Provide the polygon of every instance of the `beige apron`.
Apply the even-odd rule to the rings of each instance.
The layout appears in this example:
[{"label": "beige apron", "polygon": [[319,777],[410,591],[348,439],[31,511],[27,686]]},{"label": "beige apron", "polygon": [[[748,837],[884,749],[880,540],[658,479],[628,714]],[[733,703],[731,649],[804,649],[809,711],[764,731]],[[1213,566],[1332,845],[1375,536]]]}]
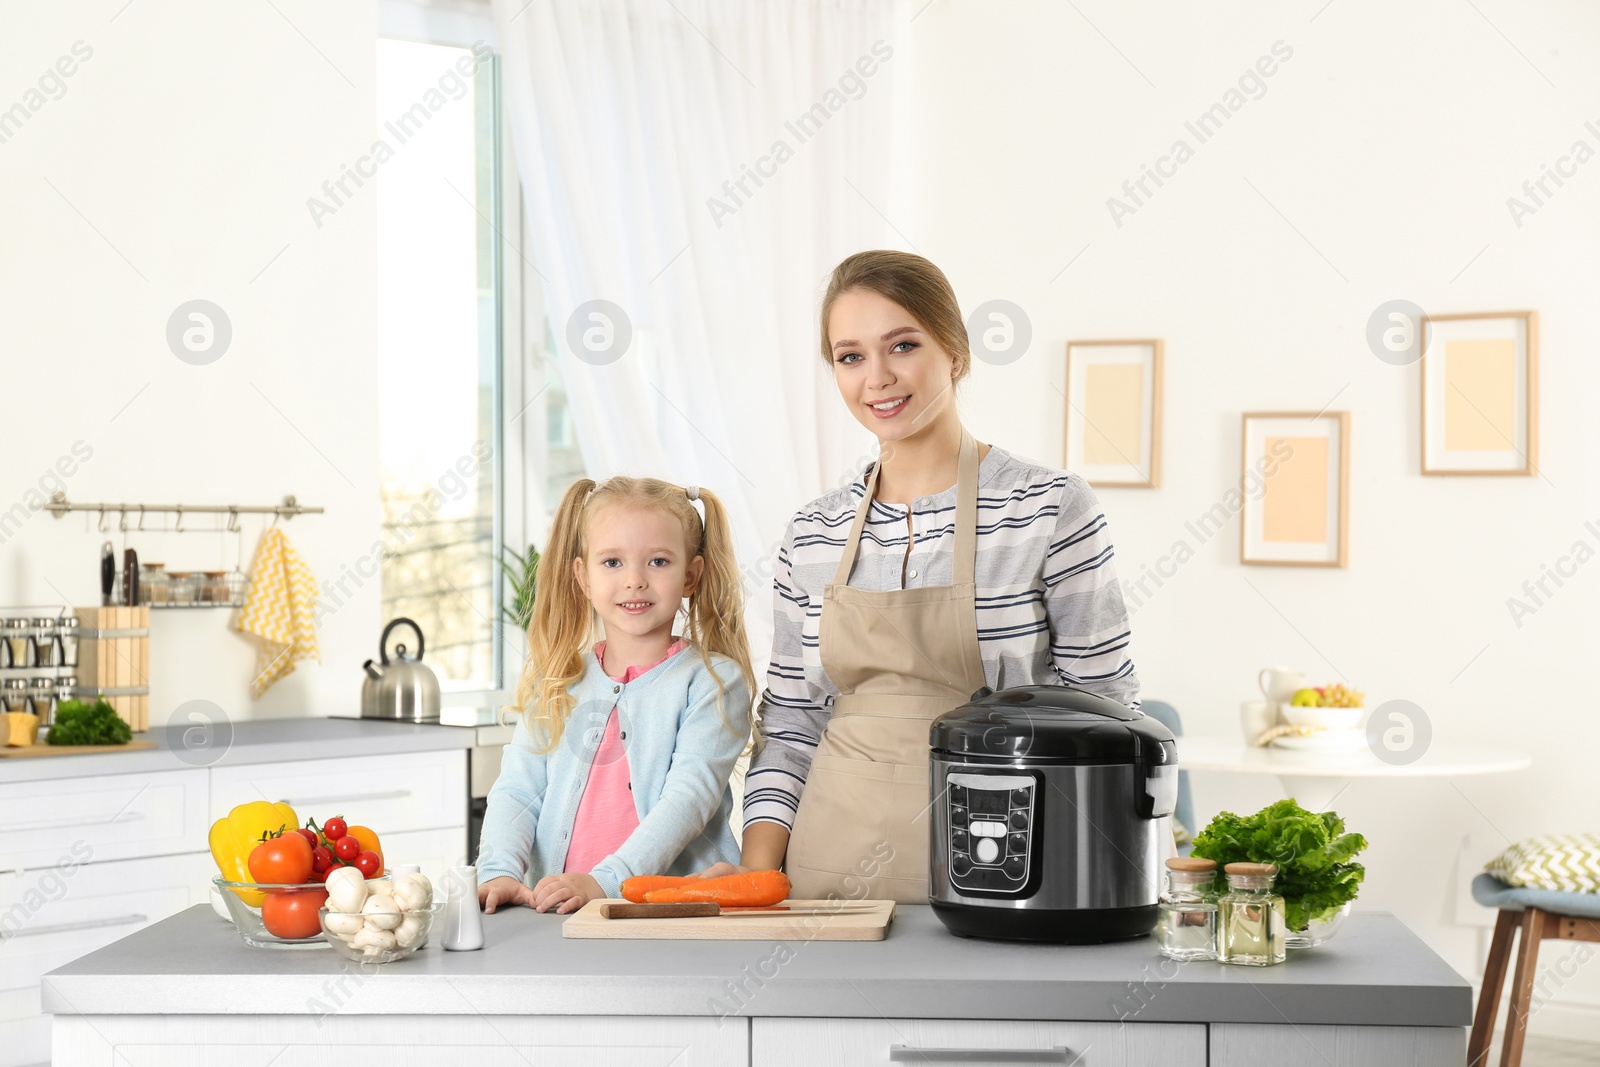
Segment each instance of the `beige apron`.
[{"label": "beige apron", "polygon": [[959,452],[952,586],[882,591],[849,588],[848,582],[877,484],[879,465],[873,467],[832,584],[825,586],[819,625],[820,666],[839,691],[805,783],[787,851],[786,868],[796,899],[826,899],[831,891],[847,898],[891,899],[905,904],[928,902],[930,818],[928,727],[934,718],[965,703],[985,682],[977,631],[974,567],[977,531],[977,444],[964,429]]}]

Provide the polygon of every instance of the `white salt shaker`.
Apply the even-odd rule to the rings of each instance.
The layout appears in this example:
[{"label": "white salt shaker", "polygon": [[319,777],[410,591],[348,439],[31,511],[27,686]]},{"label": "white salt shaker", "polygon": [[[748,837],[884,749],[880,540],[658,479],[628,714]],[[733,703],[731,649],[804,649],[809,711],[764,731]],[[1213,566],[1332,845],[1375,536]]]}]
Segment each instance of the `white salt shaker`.
[{"label": "white salt shaker", "polygon": [[449,884],[442,944],[444,949],[452,951],[480,950],[484,945],[482,921],[478,900],[477,872],[475,866],[455,866],[450,869],[447,879]]}]

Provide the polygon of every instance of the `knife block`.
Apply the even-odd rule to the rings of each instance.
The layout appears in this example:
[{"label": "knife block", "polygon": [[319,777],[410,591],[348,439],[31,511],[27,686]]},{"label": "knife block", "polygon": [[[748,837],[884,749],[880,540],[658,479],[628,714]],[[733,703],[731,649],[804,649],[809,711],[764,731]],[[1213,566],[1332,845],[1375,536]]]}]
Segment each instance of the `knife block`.
[{"label": "knife block", "polygon": [[80,689],[103,691],[103,698],[136,733],[148,730],[149,629],[150,607],[98,606],[75,608],[82,630],[78,676]]}]

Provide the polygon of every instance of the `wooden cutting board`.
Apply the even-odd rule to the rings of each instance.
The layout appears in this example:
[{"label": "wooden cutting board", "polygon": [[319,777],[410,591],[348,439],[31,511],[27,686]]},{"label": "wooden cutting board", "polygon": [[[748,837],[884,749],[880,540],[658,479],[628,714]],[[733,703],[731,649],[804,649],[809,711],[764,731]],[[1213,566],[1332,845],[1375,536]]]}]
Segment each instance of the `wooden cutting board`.
[{"label": "wooden cutting board", "polygon": [[895,908],[894,901],[835,901],[790,899],[781,903],[793,909],[843,910],[836,914],[790,915],[778,910],[770,913],[660,918],[605,919],[600,912],[602,905],[621,901],[593,900],[563,922],[564,938],[633,939],[784,940],[875,941],[884,939]]},{"label": "wooden cutting board", "polygon": [[121,752],[153,749],[158,747],[157,743],[149,741],[132,741],[121,745],[50,745],[42,742],[27,746],[8,746],[0,747],[0,758],[13,758],[43,756],[61,756],[108,752]]}]

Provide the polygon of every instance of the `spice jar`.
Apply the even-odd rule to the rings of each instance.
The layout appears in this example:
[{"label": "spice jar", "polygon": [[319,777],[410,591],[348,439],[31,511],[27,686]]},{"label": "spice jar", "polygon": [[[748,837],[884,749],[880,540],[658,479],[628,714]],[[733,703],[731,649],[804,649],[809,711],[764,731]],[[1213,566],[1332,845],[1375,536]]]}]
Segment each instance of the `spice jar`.
[{"label": "spice jar", "polygon": [[49,617],[36,617],[33,621],[34,666],[43,667],[57,666],[56,619]]},{"label": "spice jar", "polygon": [[32,654],[33,650],[32,631],[29,619],[21,616],[6,619],[5,629],[8,658],[7,666],[13,668],[25,668],[33,665]]},{"label": "spice jar", "polygon": [[40,726],[48,726],[54,723],[57,704],[53,678],[38,677],[33,679],[31,689],[32,706],[29,710],[38,717]]},{"label": "spice jar", "polygon": [[171,580],[164,570],[164,564],[157,562],[142,563],[139,580],[140,596],[143,602],[151,604],[165,604],[171,601]]},{"label": "spice jar", "polygon": [[1226,963],[1256,966],[1267,966],[1282,963],[1286,958],[1286,913],[1283,898],[1272,890],[1277,867],[1269,863],[1229,863],[1224,869],[1229,887],[1219,900],[1218,961]]},{"label": "spice jar", "polygon": [[81,634],[81,620],[76,616],[65,616],[59,620],[57,640],[59,648],[58,666],[73,668],[79,667],[79,646]]},{"label": "spice jar", "polygon": [[186,572],[173,572],[170,576],[170,602],[177,604],[193,604],[198,600],[200,575]]},{"label": "spice jar", "polygon": [[11,713],[27,713],[29,709],[29,689],[28,680],[23,678],[7,679],[0,690],[0,694],[3,698],[5,711]]},{"label": "spice jar", "polygon": [[1178,961],[1211,960],[1217,957],[1217,923],[1218,907],[1215,886],[1216,862],[1198,857],[1173,857],[1166,860],[1167,886],[1159,898],[1159,920],[1156,933],[1158,949],[1162,956]]}]

